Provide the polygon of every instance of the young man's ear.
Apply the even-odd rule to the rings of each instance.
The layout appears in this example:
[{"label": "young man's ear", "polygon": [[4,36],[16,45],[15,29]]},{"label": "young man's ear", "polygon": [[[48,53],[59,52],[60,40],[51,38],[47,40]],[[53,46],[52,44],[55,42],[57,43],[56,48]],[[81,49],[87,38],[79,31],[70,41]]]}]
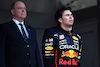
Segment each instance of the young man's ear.
[{"label": "young man's ear", "polygon": [[59,18],[58,20],[61,24],[62,22],[62,18]]}]

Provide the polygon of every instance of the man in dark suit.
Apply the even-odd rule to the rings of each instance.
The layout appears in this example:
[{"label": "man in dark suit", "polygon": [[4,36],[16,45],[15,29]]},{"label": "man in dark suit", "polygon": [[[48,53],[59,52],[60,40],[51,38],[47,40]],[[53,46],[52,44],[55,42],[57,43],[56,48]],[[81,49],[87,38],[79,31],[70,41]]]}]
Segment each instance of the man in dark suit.
[{"label": "man in dark suit", "polygon": [[0,27],[0,34],[3,34],[1,35],[0,36],[0,67],[42,67],[42,65],[40,55],[38,46],[36,38],[36,34],[35,30],[31,27],[27,25],[25,25],[24,20],[25,19],[27,15],[26,8],[25,4],[21,1],[17,1],[15,2],[11,5],[11,9],[12,17],[13,17],[11,21],[3,24]]}]

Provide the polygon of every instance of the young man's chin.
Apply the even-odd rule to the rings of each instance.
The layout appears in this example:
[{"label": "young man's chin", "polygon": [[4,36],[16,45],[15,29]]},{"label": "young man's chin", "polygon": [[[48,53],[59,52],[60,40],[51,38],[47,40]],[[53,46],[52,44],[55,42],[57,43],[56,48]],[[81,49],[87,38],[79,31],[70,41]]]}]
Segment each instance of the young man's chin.
[{"label": "young man's chin", "polygon": [[73,25],[73,23],[67,23],[67,25]]}]

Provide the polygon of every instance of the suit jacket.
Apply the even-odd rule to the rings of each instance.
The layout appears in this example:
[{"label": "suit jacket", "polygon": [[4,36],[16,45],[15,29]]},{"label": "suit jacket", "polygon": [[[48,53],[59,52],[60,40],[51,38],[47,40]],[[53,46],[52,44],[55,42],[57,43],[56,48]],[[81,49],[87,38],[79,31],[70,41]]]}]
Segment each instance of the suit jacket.
[{"label": "suit jacket", "polygon": [[41,58],[40,59],[40,54],[36,38],[36,34],[35,30],[31,27],[27,25],[26,24],[26,28],[29,34],[29,38],[28,43],[25,42],[20,32],[20,31],[17,26],[13,21],[10,21],[10,22],[2,24],[0,27],[1,27],[0,34],[1,34],[0,37],[1,37],[0,40],[0,67],[29,67],[29,58],[31,61],[31,67],[42,67]]}]

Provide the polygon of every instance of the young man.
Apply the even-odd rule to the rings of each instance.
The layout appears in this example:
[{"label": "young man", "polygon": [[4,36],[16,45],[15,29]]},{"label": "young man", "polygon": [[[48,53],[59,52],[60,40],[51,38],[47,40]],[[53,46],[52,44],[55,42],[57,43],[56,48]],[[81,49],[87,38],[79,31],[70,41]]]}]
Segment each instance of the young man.
[{"label": "young man", "polygon": [[[40,59],[40,54],[36,38],[36,34],[35,29],[34,29],[31,27],[27,25],[25,25],[24,20],[25,19],[27,15],[26,8],[25,4],[21,1],[18,1],[14,2],[11,6],[12,20],[9,22],[2,24],[0,30],[1,28],[0,33],[1,32],[0,35],[2,33],[2,37],[0,37],[0,67],[42,67],[41,58]],[[2,32],[1,31],[2,30]]]},{"label": "young man", "polygon": [[52,28],[47,29],[44,34],[43,39],[43,55],[44,67],[80,67],[80,62],[78,61],[80,61],[82,46],[82,41],[80,36],[74,32],[72,30],[72,26],[74,22],[74,18],[72,13],[71,8],[61,7],[63,8],[58,9],[55,15],[55,19],[59,24],[60,25]]}]

